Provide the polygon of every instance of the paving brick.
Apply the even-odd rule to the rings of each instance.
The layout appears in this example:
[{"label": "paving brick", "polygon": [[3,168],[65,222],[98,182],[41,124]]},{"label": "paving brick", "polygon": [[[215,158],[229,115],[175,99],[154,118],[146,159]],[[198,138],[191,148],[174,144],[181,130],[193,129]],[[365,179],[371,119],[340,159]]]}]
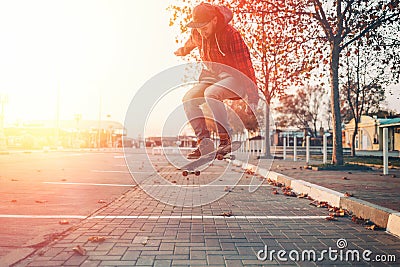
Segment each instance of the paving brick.
[{"label": "paving brick", "polygon": [[141,256],[137,259],[136,264],[138,266],[144,265],[151,266],[154,264],[155,257],[153,256]]},{"label": "paving brick", "polygon": [[80,265],[88,259],[88,256],[73,255],[73,256],[66,261],[63,265],[67,266],[70,265],[71,265],[75,266]]},{"label": "paving brick", "polygon": [[88,260],[86,260],[79,266],[82,267],[96,267],[100,265],[101,261],[95,261],[87,259]]},{"label": "paving brick", "polygon": [[134,261],[113,261],[109,260],[111,261],[103,261],[98,265],[101,266],[136,266],[136,262]]},{"label": "paving brick", "polygon": [[124,261],[135,261],[139,258],[140,254],[140,251],[133,251],[127,250],[129,251],[126,251],[123,255],[121,259]]},{"label": "paving brick", "polygon": [[236,266],[234,267],[238,266],[236,267],[244,266],[242,261],[240,260],[225,260],[226,267],[227,266]]},{"label": "paving brick", "polygon": [[172,263],[174,265],[178,265],[195,266],[205,266],[207,265],[207,261],[205,260],[173,260]]},{"label": "paving brick", "polygon": [[123,255],[128,248],[129,247],[120,247],[114,246],[108,253],[107,255],[113,256],[114,255]]},{"label": "paving brick", "polygon": [[154,265],[152,266],[157,267],[167,267],[172,265],[172,260],[155,260],[154,263]]},{"label": "paving brick", "polygon": [[221,255],[207,255],[207,259],[208,265],[224,265],[225,263],[224,257]]},{"label": "paving brick", "polygon": [[65,261],[46,261],[36,260],[36,261],[29,263],[28,266],[35,267],[45,267],[58,266],[62,266],[64,262]]}]

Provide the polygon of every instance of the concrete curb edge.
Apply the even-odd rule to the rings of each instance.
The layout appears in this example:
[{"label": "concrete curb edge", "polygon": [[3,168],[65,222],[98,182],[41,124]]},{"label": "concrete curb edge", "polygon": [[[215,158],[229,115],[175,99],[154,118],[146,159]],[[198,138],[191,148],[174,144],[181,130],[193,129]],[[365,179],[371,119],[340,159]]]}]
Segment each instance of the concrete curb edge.
[{"label": "concrete curb edge", "polygon": [[380,227],[385,228],[387,232],[400,238],[400,212],[379,206],[366,201],[351,197],[347,197],[342,193],[308,182],[302,180],[298,180],[291,177],[250,164],[235,160],[232,164],[245,170],[253,172],[258,175],[271,180],[284,184],[291,187],[293,191],[299,194],[307,194],[317,201],[327,201],[330,205],[346,209],[350,211],[355,215],[362,218],[370,220]]}]

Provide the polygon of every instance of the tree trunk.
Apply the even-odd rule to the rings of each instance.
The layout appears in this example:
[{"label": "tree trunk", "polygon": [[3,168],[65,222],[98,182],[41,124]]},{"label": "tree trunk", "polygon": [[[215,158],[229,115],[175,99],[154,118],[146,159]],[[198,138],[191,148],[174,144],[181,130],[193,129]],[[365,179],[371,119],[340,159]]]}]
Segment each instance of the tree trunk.
[{"label": "tree trunk", "polygon": [[343,157],[342,132],[341,121],[340,107],[339,96],[339,57],[340,51],[339,42],[336,38],[331,45],[331,66],[330,71],[331,93],[331,104],[333,124],[333,145],[332,164],[337,165],[343,165],[344,162]]},{"label": "tree trunk", "polygon": [[265,137],[265,156],[264,154],[263,158],[272,158],[271,151],[270,132],[270,103],[267,103],[270,101],[266,101],[266,114]]},{"label": "tree trunk", "polygon": [[355,120],[355,126],[352,138],[351,149],[351,156],[354,157],[356,156],[356,148],[355,143],[356,137],[358,133],[358,122],[359,121]]}]

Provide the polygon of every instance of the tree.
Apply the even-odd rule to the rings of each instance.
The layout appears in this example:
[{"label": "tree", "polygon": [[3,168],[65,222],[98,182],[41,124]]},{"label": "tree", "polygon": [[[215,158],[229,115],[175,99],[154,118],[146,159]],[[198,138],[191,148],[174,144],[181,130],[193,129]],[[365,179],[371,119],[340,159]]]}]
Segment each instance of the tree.
[{"label": "tree", "polygon": [[[298,30],[296,18],[292,16],[288,17],[285,8],[285,0],[273,1],[267,1],[251,0],[247,1],[239,0],[220,0],[218,1],[207,1],[215,4],[224,5],[233,10],[235,15],[233,21],[234,26],[241,32],[250,49],[253,59],[253,63],[256,73],[258,86],[263,95],[266,104],[265,107],[266,157],[271,157],[270,142],[269,138],[270,128],[270,107],[272,99],[283,95],[286,89],[292,86],[300,85],[304,82],[304,78],[311,76],[309,72],[313,67],[307,55],[310,48],[311,43],[307,41],[305,36],[302,30]],[[172,11],[171,26],[178,21],[182,34],[186,31],[185,25],[190,20],[191,8],[198,2],[188,0],[182,5],[174,5],[169,8]],[[184,38],[177,36],[177,43],[181,43]]]},{"label": "tree", "polygon": [[323,114],[328,112],[324,108],[328,103],[323,99],[326,94],[325,90],[319,86],[312,86],[308,85],[297,90],[295,94],[288,95],[280,98],[280,105],[275,110],[280,114],[277,119],[279,127],[298,127],[307,131],[312,137],[317,137],[318,133],[317,124],[319,123],[322,125]]},{"label": "tree", "polygon": [[298,26],[302,28],[306,26],[311,28],[318,27],[323,31],[315,35],[310,36],[315,38],[315,47],[322,51],[321,55],[319,59],[324,60],[322,45],[329,45],[329,58],[327,63],[329,64],[331,95],[331,105],[333,124],[333,148],[332,163],[339,165],[343,165],[343,155],[339,89],[339,68],[343,51],[354,43],[363,38],[367,40],[368,45],[373,46],[377,49],[385,48],[392,52],[386,53],[386,59],[387,63],[392,62],[392,71],[398,70],[400,59],[394,48],[399,47],[399,41],[395,37],[399,30],[399,22],[400,15],[399,0],[382,0],[378,1],[356,0],[337,0],[333,1],[325,0],[311,0],[295,1],[287,1],[287,6],[288,14],[295,14],[303,19],[298,20],[307,24]]},{"label": "tree", "polygon": [[355,141],[358,134],[360,120],[362,115],[367,115],[371,112],[379,111],[380,103],[385,100],[385,86],[390,83],[392,75],[385,75],[386,67],[382,63],[382,57],[378,56],[380,51],[369,46],[365,46],[362,38],[355,43],[355,52],[350,54],[351,48],[347,49],[348,51],[344,66],[343,74],[340,76],[344,78],[342,89],[341,87],[342,99],[345,99],[343,108],[347,109],[348,119],[354,119],[354,123],[355,125],[351,143],[351,155],[356,157],[356,152]]}]

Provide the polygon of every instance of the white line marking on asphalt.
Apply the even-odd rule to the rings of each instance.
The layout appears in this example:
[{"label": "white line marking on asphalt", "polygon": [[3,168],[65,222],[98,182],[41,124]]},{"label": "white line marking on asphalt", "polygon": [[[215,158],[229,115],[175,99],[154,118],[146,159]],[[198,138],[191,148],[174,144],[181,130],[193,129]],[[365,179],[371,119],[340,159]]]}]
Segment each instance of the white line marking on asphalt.
[{"label": "white line marking on asphalt", "polygon": [[255,219],[271,219],[275,220],[290,219],[309,219],[313,220],[318,219],[324,219],[328,216],[271,216],[273,215],[267,216],[216,216],[198,215],[176,216],[154,216],[150,215],[148,216],[144,215],[132,216],[126,216],[120,215],[116,216],[110,215],[97,215],[87,218],[90,219],[148,219],[152,220],[161,219],[250,219],[248,220]]},{"label": "white line marking on asphalt", "polygon": [[132,184],[108,184],[90,183],[83,183],[65,182],[42,182],[45,184],[62,185],[79,185],[96,186],[102,186],[119,187],[136,187],[136,185]]},{"label": "white line marking on asphalt", "polygon": [[83,219],[87,218],[87,216],[73,215],[14,215],[0,214],[0,218],[4,218],[21,219]]},{"label": "white line marking on asphalt", "polygon": [[92,170],[92,172],[103,173],[124,173],[128,174],[131,172],[127,171],[123,171],[111,170]]},{"label": "white line marking on asphalt", "polygon": [[[213,184],[192,185],[171,184],[148,184],[150,185],[143,184],[142,187],[195,187],[193,188],[200,187],[232,187],[230,188],[239,187],[243,187],[258,186],[256,185],[239,185],[225,184],[221,185]],[[261,185],[258,187],[271,187],[271,185]]]},{"label": "white line marking on asphalt", "polygon": [[274,216],[273,215],[267,216],[245,216],[247,215],[239,216],[215,216],[201,215],[169,216],[154,216],[150,215],[148,216],[144,215],[132,216],[117,215],[119,216],[107,215],[98,215],[90,217],[79,215],[20,215],[4,214],[0,214],[0,218],[19,219],[87,219],[85,218],[92,219],[133,219],[131,220],[140,219],[156,220],[159,219],[245,219],[249,220],[260,219],[278,220],[293,219],[297,220],[299,219],[308,220],[325,219],[326,216]]}]

